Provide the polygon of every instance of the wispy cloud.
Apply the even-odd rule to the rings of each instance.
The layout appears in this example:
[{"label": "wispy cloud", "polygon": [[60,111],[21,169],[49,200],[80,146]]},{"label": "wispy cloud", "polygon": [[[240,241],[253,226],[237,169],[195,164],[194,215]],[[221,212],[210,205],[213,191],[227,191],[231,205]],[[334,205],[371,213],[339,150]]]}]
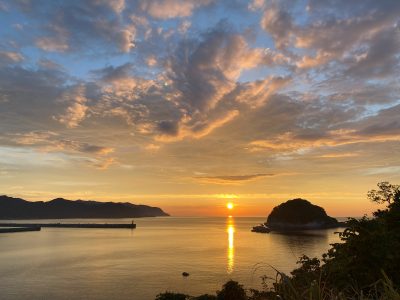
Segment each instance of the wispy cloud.
[{"label": "wispy cloud", "polygon": [[265,177],[276,176],[273,174],[261,173],[256,173],[258,174],[235,175],[231,175],[209,176],[201,176],[193,177],[197,180],[201,182],[215,184],[239,184],[250,181],[261,179]]},{"label": "wispy cloud", "polygon": [[319,156],[317,157],[324,158],[333,158],[331,159],[339,158],[343,158],[356,157],[360,155],[359,153],[350,152],[348,153],[327,153]]}]

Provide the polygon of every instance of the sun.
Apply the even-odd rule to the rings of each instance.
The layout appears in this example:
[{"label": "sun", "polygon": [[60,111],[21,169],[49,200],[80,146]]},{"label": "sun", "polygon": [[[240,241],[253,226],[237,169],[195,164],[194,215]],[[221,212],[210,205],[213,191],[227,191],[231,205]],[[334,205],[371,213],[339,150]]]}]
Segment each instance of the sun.
[{"label": "sun", "polygon": [[232,202],[228,202],[226,205],[226,207],[230,210],[232,210],[234,206]]}]

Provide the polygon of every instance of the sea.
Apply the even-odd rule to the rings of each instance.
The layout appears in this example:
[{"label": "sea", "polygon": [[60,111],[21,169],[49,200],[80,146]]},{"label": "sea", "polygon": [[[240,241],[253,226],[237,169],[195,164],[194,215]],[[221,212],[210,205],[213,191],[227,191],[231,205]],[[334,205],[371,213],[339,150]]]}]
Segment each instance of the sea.
[{"label": "sea", "polygon": [[[300,256],[319,257],[329,249],[332,243],[340,242],[336,229],[316,230],[293,234],[268,233],[264,234],[251,232],[251,227],[265,221],[265,218],[255,217],[159,217],[134,219],[137,229],[43,228],[38,232],[0,233],[0,299],[12,300],[16,299],[115,299],[152,300],[161,292],[170,291],[179,292],[195,296],[206,293],[213,294],[227,281],[231,279],[238,281],[247,288],[261,288],[263,275],[274,279],[277,271],[288,274],[295,268]],[[37,222],[106,223],[130,223],[133,219],[114,219],[76,220],[41,220]],[[190,274],[186,277],[182,276],[183,271]]]}]

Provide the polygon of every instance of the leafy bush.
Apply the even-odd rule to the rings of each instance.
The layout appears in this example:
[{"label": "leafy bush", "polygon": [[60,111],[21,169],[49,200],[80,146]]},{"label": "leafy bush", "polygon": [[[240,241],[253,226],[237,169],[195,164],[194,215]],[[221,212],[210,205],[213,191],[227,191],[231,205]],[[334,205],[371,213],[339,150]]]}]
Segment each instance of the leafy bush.
[{"label": "leafy bush", "polygon": [[179,293],[167,292],[163,292],[165,293],[161,293],[156,296],[155,300],[185,300],[189,298],[189,296],[184,294]]},{"label": "leafy bush", "polygon": [[231,280],[224,284],[222,290],[217,292],[217,299],[220,300],[244,300],[248,299],[246,295],[246,293],[242,285],[241,286],[238,282]]},{"label": "leafy bush", "polygon": [[377,281],[382,279],[382,271],[393,281],[394,286],[399,287],[400,281],[400,190],[398,185],[392,185],[386,182],[378,183],[379,190],[371,190],[368,194],[368,198],[377,203],[386,204],[386,209],[375,211],[373,220],[365,217],[359,220],[353,219],[349,220],[348,226],[340,236],[343,243],[334,244],[327,254],[325,254],[323,260],[325,264],[322,268],[327,281],[334,287],[340,290],[350,291],[354,289],[364,291],[368,291],[369,287]]}]

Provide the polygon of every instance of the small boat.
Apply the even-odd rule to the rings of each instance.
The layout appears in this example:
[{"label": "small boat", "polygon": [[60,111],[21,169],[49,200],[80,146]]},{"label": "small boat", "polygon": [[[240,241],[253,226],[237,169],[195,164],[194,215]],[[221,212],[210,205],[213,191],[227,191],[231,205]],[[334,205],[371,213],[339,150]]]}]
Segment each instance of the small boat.
[{"label": "small boat", "polygon": [[268,227],[264,224],[259,224],[261,225],[254,226],[251,231],[253,232],[262,233],[269,233],[271,231],[269,227]]}]

